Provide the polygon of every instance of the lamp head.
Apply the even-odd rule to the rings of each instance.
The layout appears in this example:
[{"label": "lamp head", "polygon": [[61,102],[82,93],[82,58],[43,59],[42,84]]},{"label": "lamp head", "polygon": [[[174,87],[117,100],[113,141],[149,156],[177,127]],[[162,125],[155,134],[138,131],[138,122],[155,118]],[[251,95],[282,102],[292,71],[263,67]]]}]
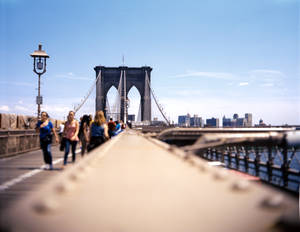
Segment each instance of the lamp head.
[{"label": "lamp head", "polygon": [[46,72],[46,59],[50,57],[48,55],[43,49],[42,51],[42,46],[43,45],[39,44],[38,50],[34,51],[30,56],[34,58],[34,60],[33,64],[34,68],[33,70],[36,74],[41,75]]},{"label": "lamp head", "polygon": [[43,49],[42,51],[42,46],[40,43],[39,46],[38,50],[36,50],[29,56],[36,58],[34,57],[41,58],[49,58],[49,56]]}]

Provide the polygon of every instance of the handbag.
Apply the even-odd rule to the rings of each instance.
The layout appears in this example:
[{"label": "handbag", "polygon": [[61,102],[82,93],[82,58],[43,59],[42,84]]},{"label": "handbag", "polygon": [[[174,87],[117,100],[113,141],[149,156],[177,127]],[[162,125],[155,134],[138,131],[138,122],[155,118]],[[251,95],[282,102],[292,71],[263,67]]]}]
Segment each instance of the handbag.
[{"label": "handbag", "polygon": [[60,142],[60,146],[59,149],[60,151],[64,151],[64,150],[66,143],[66,139],[67,138],[63,137]]},{"label": "handbag", "polygon": [[52,134],[47,134],[46,136],[40,139],[42,143],[47,143],[48,144],[52,143]]},{"label": "handbag", "polygon": [[99,146],[106,141],[106,138],[103,136],[92,136],[90,142],[87,147],[88,152]]}]

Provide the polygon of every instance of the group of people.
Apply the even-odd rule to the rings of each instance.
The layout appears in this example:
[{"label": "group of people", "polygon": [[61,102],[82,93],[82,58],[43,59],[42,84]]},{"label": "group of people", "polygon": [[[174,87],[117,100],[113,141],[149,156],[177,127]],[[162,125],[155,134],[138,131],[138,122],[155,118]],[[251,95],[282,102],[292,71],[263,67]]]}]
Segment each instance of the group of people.
[{"label": "group of people", "polygon": [[38,121],[36,128],[40,135],[40,146],[43,152],[44,162],[48,165],[47,169],[53,170],[51,149],[52,135],[54,135],[56,142],[60,142],[60,150],[64,152],[64,166],[66,166],[69,153],[71,147],[72,157],[72,162],[74,163],[76,159],[76,148],[78,141],[81,145],[81,154],[83,157],[85,153],[90,151],[99,146],[112,137],[117,135],[122,132],[125,128],[125,124],[121,121],[114,121],[111,117],[108,123],[105,117],[103,111],[97,111],[93,121],[91,115],[83,115],[79,123],[75,118],[75,111],[70,111],[68,115],[67,121],[63,122],[60,128],[60,133],[59,131],[60,139],[57,135],[52,123],[49,119],[49,116],[46,111],[41,113],[41,120]]}]

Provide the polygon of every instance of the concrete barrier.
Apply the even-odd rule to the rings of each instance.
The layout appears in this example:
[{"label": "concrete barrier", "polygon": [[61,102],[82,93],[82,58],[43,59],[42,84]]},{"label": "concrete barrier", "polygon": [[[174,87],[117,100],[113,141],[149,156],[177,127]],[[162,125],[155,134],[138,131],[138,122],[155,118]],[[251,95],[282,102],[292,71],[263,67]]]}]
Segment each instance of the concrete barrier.
[{"label": "concrete barrier", "polygon": [[[39,134],[34,131],[36,130],[28,129],[26,130],[0,130],[0,158],[2,158],[12,156],[18,154],[27,152],[40,149],[40,145]],[[53,145],[57,145],[56,140],[55,142],[55,138],[53,135]]]},{"label": "concrete barrier", "polygon": [[[0,158],[11,156],[21,153],[27,152],[35,150],[40,149],[39,134],[34,131],[37,122],[37,118],[33,116],[29,116],[10,114],[0,114]],[[62,121],[54,119],[50,119],[56,129],[58,129]],[[53,144],[55,144],[55,139],[53,135]]]},{"label": "concrete barrier", "polygon": [[0,133],[0,158],[10,156],[21,153],[39,149],[40,148],[39,141],[39,137],[38,133],[34,132],[36,131],[31,129],[32,130],[26,129],[28,130],[1,130]]},{"label": "concrete barrier", "polygon": [[[35,129],[36,124],[37,122],[37,118],[34,116],[30,116],[11,114],[6,114],[0,113],[0,130],[6,130],[13,129],[11,130],[19,129],[23,130],[24,129]],[[52,118],[50,118],[50,120],[53,124],[54,127],[58,129],[60,125],[62,122],[61,120],[57,120]]]}]

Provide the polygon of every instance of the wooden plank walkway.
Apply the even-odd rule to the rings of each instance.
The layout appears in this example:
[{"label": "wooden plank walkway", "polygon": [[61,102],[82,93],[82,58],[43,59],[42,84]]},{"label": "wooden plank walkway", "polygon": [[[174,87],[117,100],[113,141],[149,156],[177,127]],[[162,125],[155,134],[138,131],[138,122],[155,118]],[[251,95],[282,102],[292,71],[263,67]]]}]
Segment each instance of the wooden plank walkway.
[{"label": "wooden plank walkway", "polygon": [[[223,169],[209,166],[206,162],[192,155],[188,155],[179,150],[152,139],[148,139],[131,131],[126,131],[97,149],[73,166],[51,177],[36,189],[17,202],[5,212],[2,228],[11,231],[116,231],[128,232],[139,231],[168,231],[172,232],[183,231],[268,231],[281,230],[276,224],[283,214],[289,218],[298,217],[297,207],[298,203],[297,199],[269,187],[247,181]],[[282,225],[287,223],[284,219]]]}]

